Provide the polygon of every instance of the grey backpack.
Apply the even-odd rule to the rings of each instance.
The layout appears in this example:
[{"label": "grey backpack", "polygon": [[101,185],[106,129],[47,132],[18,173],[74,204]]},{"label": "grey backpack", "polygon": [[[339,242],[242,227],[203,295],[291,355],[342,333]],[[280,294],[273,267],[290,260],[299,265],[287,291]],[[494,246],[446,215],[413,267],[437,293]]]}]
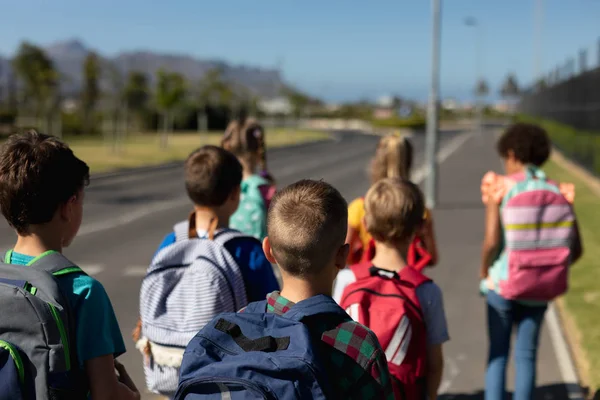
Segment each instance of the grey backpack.
[{"label": "grey backpack", "polygon": [[87,380],[78,363],[75,341],[75,322],[67,300],[59,288],[56,277],[73,273],[85,273],[58,252],[47,252],[31,261],[27,266],[7,264],[11,258],[12,250],[4,255],[4,263],[0,263],[0,306],[2,310],[0,320],[0,350],[4,355],[4,364],[0,364],[0,389],[6,388],[13,393],[0,393],[0,399],[28,399],[33,398],[40,400],[85,399],[88,393]]},{"label": "grey backpack", "polygon": [[137,339],[136,346],[144,355],[145,360],[144,367],[147,387],[150,391],[170,397],[174,395],[179,381],[179,369],[185,348],[191,339],[216,315],[223,312],[235,312],[247,305],[247,296],[243,277],[237,262],[224,246],[228,241],[248,236],[234,230],[226,229],[215,232],[213,240],[206,238],[190,237],[188,221],[184,221],[174,226],[176,242],[160,250],[154,257],[142,282],[140,296],[141,336]]}]

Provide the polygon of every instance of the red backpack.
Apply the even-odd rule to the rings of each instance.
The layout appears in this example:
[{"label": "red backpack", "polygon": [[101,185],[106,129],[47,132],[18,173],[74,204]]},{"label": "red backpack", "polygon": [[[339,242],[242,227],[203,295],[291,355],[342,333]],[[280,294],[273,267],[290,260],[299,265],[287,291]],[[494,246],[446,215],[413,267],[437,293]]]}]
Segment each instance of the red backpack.
[{"label": "red backpack", "polygon": [[425,322],[416,292],[417,287],[431,280],[413,268],[405,268],[398,273],[380,269],[369,264],[358,264],[350,267],[356,277],[356,281],[345,288],[340,304],[353,319],[371,329],[377,336],[386,356],[393,383],[395,398],[405,400],[420,400],[425,398],[426,390],[426,368],[427,350]]}]

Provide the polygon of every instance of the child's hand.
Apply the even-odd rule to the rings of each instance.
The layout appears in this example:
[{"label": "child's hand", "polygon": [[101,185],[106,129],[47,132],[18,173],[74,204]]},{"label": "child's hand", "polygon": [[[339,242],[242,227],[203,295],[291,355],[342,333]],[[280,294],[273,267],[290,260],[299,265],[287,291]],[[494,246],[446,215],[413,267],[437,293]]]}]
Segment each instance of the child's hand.
[{"label": "child's hand", "polygon": [[121,383],[131,390],[136,396],[136,399],[140,397],[139,391],[133,381],[130,377],[125,368],[120,362],[115,359],[114,362],[114,366],[118,374],[117,376],[120,383]]},{"label": "child's hand", "polygon": [[479,276],[481,280],[487,279],[488,277],[488,268],[484,266],[480,268]]}]

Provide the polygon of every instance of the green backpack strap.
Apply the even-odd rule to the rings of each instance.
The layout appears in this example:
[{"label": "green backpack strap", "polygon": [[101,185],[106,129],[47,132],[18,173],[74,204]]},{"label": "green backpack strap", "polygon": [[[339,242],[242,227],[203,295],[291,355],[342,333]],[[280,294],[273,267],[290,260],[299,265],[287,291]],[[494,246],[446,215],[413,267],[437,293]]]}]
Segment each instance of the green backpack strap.
[{"label": "green backpack strap", "polygon": [[[83,270],[58,252],[53,250],[49,250],[32,259],[27,265],[50,273],[54,276],[60,276],[75,273],[81,273],[86,274]],[[4,261],[6,264],[10,264],[13,252],[13,250],[10,250],[4,254]]]},{"label": "green backpack strap", "polygon": [[535,179],[546,180],[547,178],[545,173],[541,169],[536,166],[532,165],[527,165],[525,168],[525,173],[526,179]]}]

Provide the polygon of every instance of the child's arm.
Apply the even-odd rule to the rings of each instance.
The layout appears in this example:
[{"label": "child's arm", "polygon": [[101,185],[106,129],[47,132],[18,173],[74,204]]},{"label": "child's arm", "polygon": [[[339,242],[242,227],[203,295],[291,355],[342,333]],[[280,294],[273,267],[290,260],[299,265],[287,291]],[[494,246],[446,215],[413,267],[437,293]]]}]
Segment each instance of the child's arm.
[{"label": "child's arm", "polygon": [[428,266],[432,267],[436,265],[438,261],[438,253],[433,224],[432,215],[428,210],[424,226],[422,232],[423,245],[431,257],[431,260]]},{"label": "child's arm", "polygon": [[[90,359],[85,362],[85,369],[89,380],[91,398],[95,400],[140,400],[140,393],[126,371],[123,365],[117,362],[111,354]],[[114,371],[117,370],[119,375]]]},{"label": "child's arm", "polygon": [[574,263],[580,259],[583,254],[583,249],[580,232],[578,223],[576,220],[574,225],[575,231],[575,235],[571,251],[572,251],[572,258],[571,263]]},{"label": "child's arm", "polygon": [[444,363],[442,349],[442,345],[450,339],[449,337],[444,307],[443,296],[441,289],[434,283],[427,283],[418,287],[416,291],[423,314],[426,329],[427,351],[427,392],[429,400],[433,400],[437,398],[437,394],[443,373]]},{"label": "child's arm", "polygon": [[494,199],[489,198],[487,203],[485,221],[485,234],[482,249],[482,256],[480,274],[480,278],[483,279],[487,278],[488,274],[488,270],[497,255],[501,240],[500,236],[501,232],[500,221],[500,206]]},{"label": "child's arm", "polygon": [[433,400],[437,399],[438,391],[442,379],[444,366],[444,361],[442,348],[442,344],[438,344],[436,345],[428,345],[427,352],[427,389],[428,400]]}]

